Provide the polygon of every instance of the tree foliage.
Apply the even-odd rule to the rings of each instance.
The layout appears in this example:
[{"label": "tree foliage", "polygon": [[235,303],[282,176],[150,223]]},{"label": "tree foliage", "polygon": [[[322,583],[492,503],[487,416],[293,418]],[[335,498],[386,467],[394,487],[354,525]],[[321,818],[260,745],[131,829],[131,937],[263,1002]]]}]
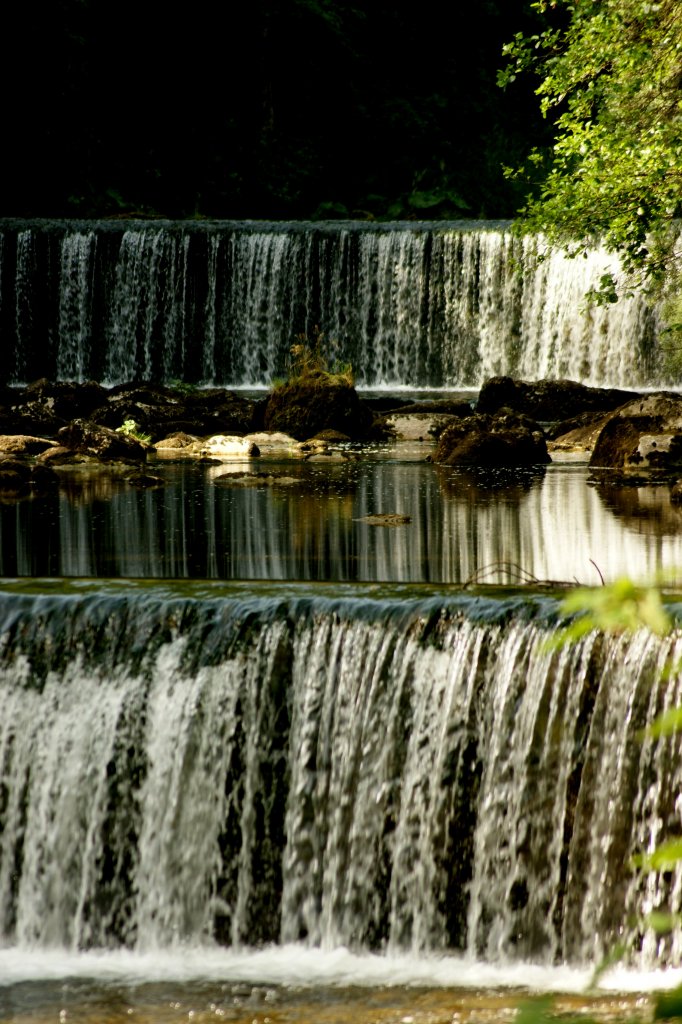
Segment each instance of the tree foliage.
[{"label": "tree foliage", "polygon": [[[659,283],[681,259],[674,221],[682,212],[682,11],[678,0],[540,0],[532,6],[545,18],[545,29],[536,35],[517,34],[504,48],[507,64],[499,79],[504,86],[528,70],[542,76],[537,92],[543,114],[554,122],[554,144],[550,151],[534,150],[524,170],[509,173],[525,175],[535,188],[522,211],[524,229],[544,232],[549,240],[578,255],[600,238],[609,250],[618,253],[632,283]],[[603,299],[616,299],[611,280],[603,279]]]}]

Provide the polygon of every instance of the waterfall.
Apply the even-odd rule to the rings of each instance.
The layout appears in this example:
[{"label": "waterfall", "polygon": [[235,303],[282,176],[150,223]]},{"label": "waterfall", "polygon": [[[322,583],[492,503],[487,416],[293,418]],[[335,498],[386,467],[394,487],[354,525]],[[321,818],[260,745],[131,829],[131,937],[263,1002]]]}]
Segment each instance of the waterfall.
[{"label": "waterfall", "polygon": [[678,682],[660,682],[668,657],[680,655],[680,638],[588,636],[572,648],[550,649],[546,642],[556,628],[556,603],[548,598],[495,598],[428,593],[410,600],[364,595],[334,598],[295,588],[261,597],[216,592],[192,598],[152,589],[94,586],[67,594],[0,592],[0,945],[145,950],[214,942],[228,946],[297,942],[362,950],[465,951],[490,961],[591,962],[625,935],[647,956],[680,957],[680,934],[658,940],[642,923],[643,913],[659,906],[679,910],[681,873],[634,873],[628,860],[679,829],[680,741],[641,740],[641,730],[657,713],[682,699]]},{"label": "waterfall", "polygon": [[544,251],[541,238],[516,239],[508,224],[479,222],[394,224],[338,223],[1,221],[0,226],[0,329],[7,354],[5,378],[10,384],[46,375],[57,379],[97,379],[112,384],[132,379],[177,380],[235,386],[268,384],[284,372],[290,347],[298,333],[311,337],[319,326],[334,359],[352,363],[359,386],[476,388],[492,374],[510,374],[526,378],[567,377],[595,385],[644,386],[664,383],[665,375],[657,345],[658,313],[639,296],[624,297],[614,306],[585,309],[585,296],[605,272],[619,273],[614,259],[599,248],[576,260]]}]

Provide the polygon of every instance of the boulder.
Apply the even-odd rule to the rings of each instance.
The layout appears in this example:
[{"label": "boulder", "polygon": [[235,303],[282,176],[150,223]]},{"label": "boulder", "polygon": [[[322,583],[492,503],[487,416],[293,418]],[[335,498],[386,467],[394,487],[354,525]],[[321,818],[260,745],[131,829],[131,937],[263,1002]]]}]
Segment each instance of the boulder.
[{"label": "boulder", "polygon": [[531,466],[551,462],[544,435],[537,423],[526,416],[502,408],[493,416],[478,414],[452,422],[440,436],[434,457],[435,462],[447,465],[489,467]]},{"label": "boulder", "polygon": [[305,440],[329,429],[341,432],[354,440],[368,439],[372,434],[373,415],[370,409],[362,403],[354,387],[342,379],[325,378],[323,382],[314,376],[289,382],[275,388],[269,396],[264,415],[264,426],[266,431],[283,431],[298,440]]},{"label": "boulder", "polygon": [[627,404],[612,414],[603,426],[593,450],[590,462],[591,468],[614,470],[626,476],[679,474],[682,464],[682,396],[674,393],[661,392],[645,396]]},{"label": "boulder", "polygon": [[21,455],[38,455],[51,448],[57,444],[54,441],[29,435],[15,434],[8,435],[0,435],[0,453],[4,454]]},{"label": "boulder", "polygon": [[201,436],[224,434],[241,434],[252,430],[255,403],[224,389],[174,388],[169,386],[146,383],[119,385],[111,389],[104,404],[89,417],[95,422],[115,429],[128,420],[134,420],[139,429],[156,441],[178,432]]},{"label": "boulder", "polygon": [[548,422],[568,419],[584,412],[605,412],[613,410],[639,397],[638,393],[626,390],[594,388],[566,379],[529,382],[499,375],[486,381],[481,389],[476,408],[476,412],[492,414],[504,406],[539,420]]},{"label": "boulder", "polygon": [[243,437],[236,436],[214,435],[201,443],[201,455],[213,458],[225,459],[244,458],[251,458],[259,456],[260,452],[257,446],[253,441]]},{"label": "boulder", "polygon": [[154,449],[159,453],[170,452],[175,453],[182,450],[190,448],[199,442],[199,438],[194,435],[181,431],[176,431],[153,444]]},{"label": "boulder", "polygon": [[139,462],[146,460],[147,450],[145,445],[131,436],[90,421],[78,419],[59,430],[57,437],[59,444],[75,453],[97,458],[104,461]]},{"label": "boulder", "polygon": [[[392,436],[399,440],[431,440],[442,432],[455,418],[451,415],[426,412],[395,412],[383,417],[382,421],[391,431]],[[469,416],[472,411],[469,407]]]},{"label": "boulder", "polygon": [[44,377],[21,388],[13,389],[5,404],[1,421],[4,432],[54,436],[61,427],[76,418],[86,418],[106,399],[107,390],[95,382],[81,383],[51,382]]}]

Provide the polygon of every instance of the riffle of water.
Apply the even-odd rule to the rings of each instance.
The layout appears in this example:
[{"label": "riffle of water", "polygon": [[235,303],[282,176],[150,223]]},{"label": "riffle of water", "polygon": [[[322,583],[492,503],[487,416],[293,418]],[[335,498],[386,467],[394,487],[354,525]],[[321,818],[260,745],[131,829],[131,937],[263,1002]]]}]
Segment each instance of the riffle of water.
[{"label": "riffle of water", "polygon": [[542,240],[513,238],[507,223],[368,224],[363,223],[307,224],[156,222],[69,222],[5,221],[0,224],[0,328],[6,353],[4,373],[10,383],[43,376],[71,380],[98,379],[113,383],[133,379],[201,381],[235,385],[267,384],[283,372],[295,335],[323,330],[333,358],[352,362],[359,385],[478,387],[491,374],[513,374],[524,378],[565,377],[599,385],[652,386],[665,379],[657,347],[657,314],[638,296],[584,312],[586,294],[606,272],[620,273],[611,256],[596,248],[584,258],[570,260],[555,252],[539,262]]},{"label": "riffle of water", "polygon": [[73,949],[130,948],[140,952],[216,943],[236,948],[280,942],[388,953],[461,951],[478,960],[593,963],[619,939],[629,939],[640,964],[679,961],[680,935],[657,938],[642,921],[653,908],[680,909],[679,872],[635,874],[628,861],[679,829],[680,742],[641,740],[641,729],[661,710],[682,699],[677,683],[660,681],[669,657],[679,658],[679,639],[590,635],[572,648],[549,650],[557,608],[550,599],[426,595],[420,598],[306,596],[300,588],[277,596],[180,596],[121,585],[59,596],[5,587],[0,603],[0,945]]}]

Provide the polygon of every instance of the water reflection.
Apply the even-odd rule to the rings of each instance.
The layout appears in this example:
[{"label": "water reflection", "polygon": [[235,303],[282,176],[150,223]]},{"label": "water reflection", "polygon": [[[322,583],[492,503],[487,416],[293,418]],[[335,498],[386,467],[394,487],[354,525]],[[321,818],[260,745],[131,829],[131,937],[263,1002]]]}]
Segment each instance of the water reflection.
[{"label": "water reflection", "polygon": [[[244,469],[226,466],[160,465],[152,470],[165,481],[162,487],[140,490],[121,480],[98,478],[67,482],[53,495],[0,505],[0,575],[9,576],[177,577],[462,583],[494,563],[514,563],[538,578],[599,583],[595,562],[607,580],[624,573],[643,579],[662,569],[682,568],[682,512],[670,505],[667,487],[620,488],[604,483],[589,487],[586,467],[553,465],[536,473],[514,473],[504,477],[460,472],[428,464],[384,460],[333,465],[254,463],[262,477],[243,478]],[[399,526],[377,526],[362,521],[364,516],[398,512],[411,520]],[[484,576],[488,582],[505,582],[509,578],[501,568]]]}]

